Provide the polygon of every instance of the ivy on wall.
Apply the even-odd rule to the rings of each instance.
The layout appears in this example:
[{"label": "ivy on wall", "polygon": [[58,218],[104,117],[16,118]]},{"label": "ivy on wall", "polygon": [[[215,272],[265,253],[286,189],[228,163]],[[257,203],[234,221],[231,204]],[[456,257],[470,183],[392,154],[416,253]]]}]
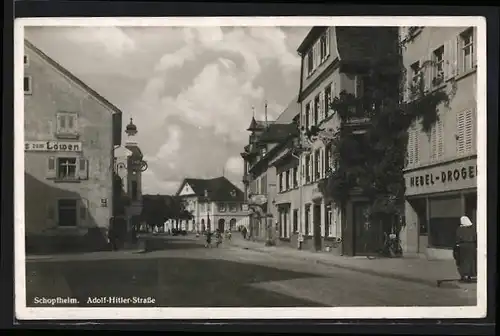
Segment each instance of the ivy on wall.
[{"label": "ivy on wall", "polygon": [[[442,105],[447,106],[455,90],[455,82],[445,83],[435,90],[426,90],[422,76],[409,85],[400,53],[388,57],[386,61],[372,64],[363,73],[365,84],[365,91],[361,98],[344,91],[332,101],[331,107],[339,116],[341,124],[332,141],[332,157],[335,163],[327,178],[321,182],[319,186],[325,196],[342,207],[351,195],[356,194],[368,199],[370,216],[383,220],[389,218],[401,218],[404,211],[404,201],[405,187],[403,172],[407,157],[408,130],[413,123],[419,122],[423,131],[429,132],[438,119],[438,108]],[[356,132],[353,127],[354,121],[358,121],[365,117],[369,122],[359,125]],[[401,98],[404,90],[408,90],[409,99],[406,103]],[[431,61],[423,63],[422,68],[433,66]],[[398,233],[404,223],[394,220],[401,226],[394,228]]]}]

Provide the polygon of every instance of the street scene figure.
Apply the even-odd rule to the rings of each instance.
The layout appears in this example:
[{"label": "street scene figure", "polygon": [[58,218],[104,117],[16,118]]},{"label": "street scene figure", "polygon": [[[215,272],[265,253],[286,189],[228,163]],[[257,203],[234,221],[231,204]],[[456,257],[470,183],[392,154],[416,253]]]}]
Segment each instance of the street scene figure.
[{"label": "street scene figure", "polygon": [[[391,312],[378,307],[398,307],[397,314],[414,307],[434,307],[418,311],[433,318],[449,317],[447,309],[461,314],[459,307],[482,308],[487,296],[477,289],[478,269],[486,249],[479,245],[486,224],[477,221],[478,203],[486,201],[484,190],[478,187],[478,149],[486,132],[478,127],[485,112],[481,107],[486,54],[478,41],[485,40],[483,21],[461,16],[458,25],[410,26],[424,22],[418,17],[406,17],[377,27],[380,21],[352,17],[351,25],[309,26],[279,17],[272,25],[170,26],[64,26],[24,24],[24,63],[16,52],[16,71],[23,67],[24,111],[15,111],[16,117],[24,115],[24,149],[24,214],[15,217],[25,221],[15,225],[25,242],[25,307],[204,307],[210,315],[212,307],[282,307],[275,314],[284,314],[287,307],[371,307],[374,315]],[[94,302],[82,298],[152,298],[147,303]],[[41,303],[39,298],[61,298],[61,302]],[[453,279],[453,286],[436,286],[442,280]]]},{"label": "street scene figure", "polygon": [[462,216],[460,219],[460,225],[457,229],[456,238],[456,244],[457,248],[455,258],[460,276],[461,280],[469,282],[477,276],[477,268],[476,264],[477,256],[477,236],[476,229],[470,219],[466,216]]}]

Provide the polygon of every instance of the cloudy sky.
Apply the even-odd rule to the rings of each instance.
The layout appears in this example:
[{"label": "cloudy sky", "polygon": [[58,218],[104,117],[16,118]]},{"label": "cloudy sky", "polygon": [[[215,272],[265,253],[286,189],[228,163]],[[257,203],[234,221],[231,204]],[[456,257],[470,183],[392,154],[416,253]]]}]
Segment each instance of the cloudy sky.
[{"label": "cloudy sky", "polygon": [[263,118],[264,100],[268,101],[269,120],[275,119],[298,93],[300,59],[295,51],[308,31],[307,27],[143,27],[29,27],[25,29],[26,38],[122,110],[124,115],[124,127],[131,116],[138,128],[137,140],[150,167],[143,175],[143,193],[174,193],[184,177],[210,178],[225,175],[239,186],[243,169],[240,153],[248,140],[247,127],[251,121],[253,105],[257,117]]}]

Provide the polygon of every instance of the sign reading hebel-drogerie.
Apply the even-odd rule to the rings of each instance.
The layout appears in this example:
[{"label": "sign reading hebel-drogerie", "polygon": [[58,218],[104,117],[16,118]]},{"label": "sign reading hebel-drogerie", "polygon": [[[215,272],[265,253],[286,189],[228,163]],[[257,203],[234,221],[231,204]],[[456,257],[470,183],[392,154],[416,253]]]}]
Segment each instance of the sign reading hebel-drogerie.
[{"label": "sign reading hebel-drogerie", "polygon": [[82,142],[60,141],[25,141],[25,151],[30,151],[53,152],[82,152]]}]

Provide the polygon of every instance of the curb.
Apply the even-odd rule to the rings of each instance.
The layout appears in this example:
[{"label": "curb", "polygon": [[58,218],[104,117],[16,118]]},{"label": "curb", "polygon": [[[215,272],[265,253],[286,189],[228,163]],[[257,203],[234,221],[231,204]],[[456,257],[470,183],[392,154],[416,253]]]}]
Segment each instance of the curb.
[{"label": "curb", "polygon": [[[344,269],[360,273],[377,276],[385,278],[415,283],[429,286],[433,287],[437,287],[437,280],[439,279],[433,280],[416,278],[409,276],[378,271],[354,266],[350,266],[338,264],[321,260],[314,260],[315,263],[320,265],[329,266],[337,268]],[[266,251],[259,248],[251,247],[235,246],[235,247],[247,250],[251,250],[255,252],[266,253],[271,254],[272,251]],[[441,285],[442,288],[461,288],[459,285],[450,283],[445,286]],[[295,259],[298,257],[284,254],[278,254],[281,256],[287,258]],[[305,261],[309,261],[312,259],[305,256],[301,256],[300,259]]]}]

